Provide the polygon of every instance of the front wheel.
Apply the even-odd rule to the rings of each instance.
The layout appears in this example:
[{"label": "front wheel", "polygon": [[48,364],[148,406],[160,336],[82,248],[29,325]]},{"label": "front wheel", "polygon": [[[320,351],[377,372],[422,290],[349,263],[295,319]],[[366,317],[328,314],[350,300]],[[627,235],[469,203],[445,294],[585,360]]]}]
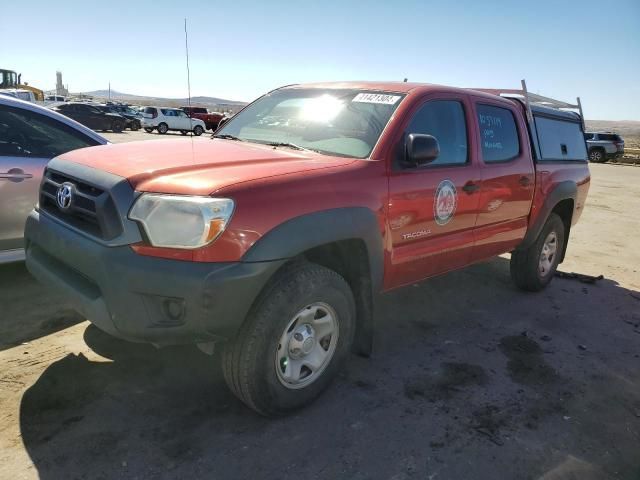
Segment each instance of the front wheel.
[{"label": "front wheel", "polygon": [[253,307],[235,339],[226,346],[223,355],[223,367],[225,379],[231,390],[248,406],[260,414],[268,416],[281,415],[310,403],[327,387],[340,369],[348,356],[353,339],[355,324],[355,305],[351,289],[344,279],[334,271],[315,264],[303,263],[287,267],[277,275]]},{"label": "front wheel", "polygon": [[539,291],[546,287],[554,275],[564,248],[565,237],[565,227],[561,218],[556,213],[551,213],[535,242],[528,249],[516,250],[511,254],[510,269],[511,276],[514,282],[519,288],[529,291]]},{"label": "front wheel", "polygon": [[119,121],[114,121],[111,126],[111,130],[115,133],[120,133],[124,130],[124,126],[123,122]]},{"label": "front wheel", "polygon": [[130,126],[131,131],[138,131],[141,127],[140,123],[137,121],[133,121],[131,124],[131,128]]},{"label": "front wheel", "polygon": [[193,130],[193,133],[197,136],[201,136],[204,131],[203,127],[199,125],[196,125]]}]

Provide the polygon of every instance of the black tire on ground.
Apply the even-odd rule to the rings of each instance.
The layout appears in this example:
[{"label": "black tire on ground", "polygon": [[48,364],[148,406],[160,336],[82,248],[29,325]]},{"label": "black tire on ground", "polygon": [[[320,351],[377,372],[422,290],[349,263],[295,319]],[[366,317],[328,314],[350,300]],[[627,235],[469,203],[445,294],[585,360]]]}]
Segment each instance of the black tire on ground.
[{"label": "black tire on ground", "polygon": [[[222,361],[223,373],[228,386],[238,398],[255,411],[266,416],[281,415],[311,403],[329,384],[342,367],[350,351],[355,328],[355,305],[351,289],[343,278],[336,272],[316,264],[303,262],[287,266],[275,275],[253,306],[236,337],[225,346]],[[320,302],[328,305],[335,311],[338,328],[337,339],[333,355],[314,380],[305,386],[295,389],[284,386],[277,373],[277,353],[284,347],[279,343],[288,326],[298,313],[312,304]],[[298,324],[298,320],[287,330]]]},{"label": "black tire on ground", "polygon": [[594,163],[603,163],[607,161],[605,151],[601,148],[592,148],[589,152],[589,160]]},{"label": "black tire on ground", "polygon": [[158,133],[162,134],[166,134],[168,131],[168,125],[165,123],[163,122],[159,124],[157,128],[158,129]]},{"label": "black tire on ground", "polygon": [[154,129],[152,128],[145,127],[145,129],[144,127],[145,132],[150,133],[152,133]]},{"label": "black tire on ground", "polygon": [[124,122],[117,120],[111,124],[111,130],[115,133],[121,133],[124,129]]},{"label": "black tire on ground", "polygon": [[141,128],[141,124],[136,120],[131,123],[131,128],[130,126],[131,131],[137,131]]},{"label": "black tire on ground", "polygon": [[[535,242],[528,249],[516,250],[511,254],[510,269],[511,276],[515,284],[520,288],[527,291],[539,291],[545,288],[553,278],[563,251],[564,243],[566,238],[564,222],[556,213],[551,213]],[[542,267],[543,250],[546,242],[550,247],[555,242],[555,250],[552,256],[548,255],[547,267]],[[552,240],[555,234],[555,241]]]},{"label": "black tire on ground", "polygon": [[197,136],[201,136],[204,131],[203,127],[199,125],[196,125],[193,130],[193,133]]}]

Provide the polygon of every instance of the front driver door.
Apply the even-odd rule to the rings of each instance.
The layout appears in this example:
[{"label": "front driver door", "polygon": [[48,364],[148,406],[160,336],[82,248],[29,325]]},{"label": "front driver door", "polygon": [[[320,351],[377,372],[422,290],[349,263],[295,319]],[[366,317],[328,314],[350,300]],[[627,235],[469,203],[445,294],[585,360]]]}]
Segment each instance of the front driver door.
[{"label": "front driver door", "polygon": [[[480,183],[478,167],[474,151],[470,146],[474,144],[474,131],[467,126],[472,124],[470,103],[465,95],[430,96],[414,112],[404,129],[404,134],[398,140],[398,157],[394,161],[389,180],[390,197],[388,218],[391,243],[389,274],[385,279],[385,288],[391,288],[414,282],[445,271],[461,267],[470,263],[474,240],[473,230],[476,221]],[[440,155],[433,163],[420,167],[403,164],[404,156],[404,140],[409,133],[420,133],[432,135],[439,141]]]}]

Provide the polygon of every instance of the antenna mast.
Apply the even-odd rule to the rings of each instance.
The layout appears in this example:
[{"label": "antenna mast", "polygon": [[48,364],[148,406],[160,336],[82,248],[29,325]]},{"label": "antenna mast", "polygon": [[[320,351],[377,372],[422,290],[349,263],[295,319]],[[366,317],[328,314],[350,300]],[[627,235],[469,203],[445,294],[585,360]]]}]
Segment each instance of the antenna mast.
[{"label": "antenna mast", "polygon": [[185,17],[184,22],[185,42],[186,62],[187,76],[188,98],[189,114],[188,114],[190,121],[190,126],[192,131],[193,129],[191,106],[190,80],[189,56],[188,43],[187,20]]}]

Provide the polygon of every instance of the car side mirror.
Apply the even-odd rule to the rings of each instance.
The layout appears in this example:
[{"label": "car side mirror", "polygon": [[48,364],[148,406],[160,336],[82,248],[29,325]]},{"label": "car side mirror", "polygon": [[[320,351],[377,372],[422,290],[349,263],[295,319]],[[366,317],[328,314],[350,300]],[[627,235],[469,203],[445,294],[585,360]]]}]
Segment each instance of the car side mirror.
[{"label": "car side mirror", "polygon": [[431,135],[412,133],[407,136],[405,144],[406,150],[406,159],[409,164],[416,166],[426,165],[436,160],[440,153],[439,143],[435,137]]}]

